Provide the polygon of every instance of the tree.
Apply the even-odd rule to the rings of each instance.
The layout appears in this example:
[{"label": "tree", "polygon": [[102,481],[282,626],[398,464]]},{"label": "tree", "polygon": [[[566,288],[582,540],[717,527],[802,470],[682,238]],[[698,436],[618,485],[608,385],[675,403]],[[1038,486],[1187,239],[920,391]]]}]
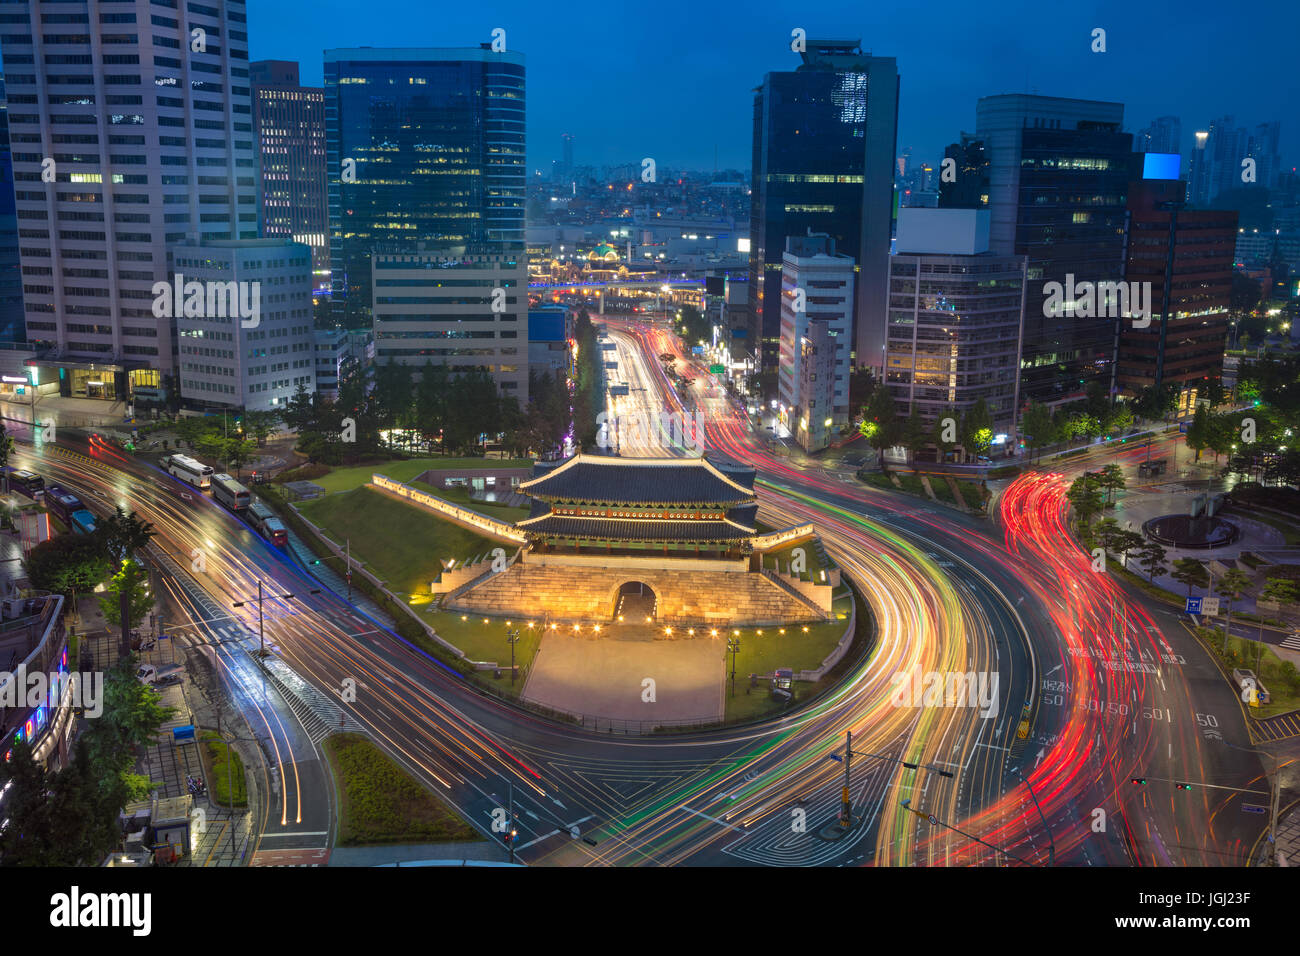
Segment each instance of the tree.
[{"label": "tree", "polygon": [[1121,465],[1112,463],[1105,466],[1102,470],[1099,482],[1099,487],[1106,491],[1108,501],[1113,500],[1113,492],[1125,490],[1126,482]]},{"label": "tree", "polygon": [[883,471],[884,464],[883,450],[897,444],[902,434],[902,425],[898,420],[895,402],[885,383],[877,383],[870,394],[868,402],[863,411],[863,419],[858,431],[867,439],[869,445],[877,451],[879,464]]},{"label": "tree", "polygon": [[1156,541],[1146,541],[1139,550],[1139,563],[1142,568],[1147,571],[1149,582],[1153,581],[1155,571],[1163,573],[1166,569],[1165,561],[1167,556],[1167,550]]},{"label": "tree", "polygon": [[281,412],[270,410],[252,410],[244,413],[244,426],[248,434],[252,435],[258,447],[264,446],[268,437],[273,433],[281,420]]},{"label": "tree", "polygon": [[1075,480],[1067,493],[1067,499],[1071,502],[1082,529],[1086,531],[1089,527],[1093,518],[1103,511],[1103,503],[1100,491],[1096,487],[1093,481],[1085,475]]},{"label": "tree", "polygon": [[[1268,578],[1263,590],[1259,595],[1258,600],[1276,603],[1282,608],[1288,608],[1300,603],[1300,589],[1292,580],[1277,578]],[[1259,645],[1259,652],[1262,656],[1263,640],[1263,614],[1260,618]]]},{"label": "tree", "polygon": [[1224,653],[1227,654],[1228,640],[1230,634],[1232,602],[1238,599],[1246,593],[1250,586],[1251,582],[1249,577],[1238,568],[1230,568],[1218,581],[1215,588],[1216,593],[1222,597],[1227,599],[1225,632],[1224,637]]},{"label": "tree", "polygon": [[98,535],[63,534],[49,539],[37,545],[29,552],[24,564],[27,576],[34,587],[67,596],[74,591],[84,594],[91,592],[111,574],[113,563],[108,556]]},{"label": "tree", "polygon": [[1210,445],[1211,433],[1210,416],[1207,408],[1202,405],[1198,405],[1191,423],[1188,428],[1185,439],[1185,444],[1196,452],[1195,461],[1199,462],[1201,451]]},{"label": "tree", "polygon": [[114,514],[101,520],[96,529],[96,533],[109,557],[115,562],[134,558],[136,552],[144,548],[157,533],[152,523],[138,518],[135,512],[127,513],[120,506],[115,509]]},{"label": "tree", "polygon": [[1144,548],[1146,540],[1141,533],[1128,530],[1121,530],[1116,533],[1114,540],[1114,547],[1120,558],[1122,566],[1127,567],[1127,558],[1129,553]]},{"label": "tree", "polygon": [[140,625],[153,607],[154,600],[149,588],[149,575],[147,569],[139,563],[129,559],[123,561],[119,570],[111,579],[104,595],[100,596],[100,607],[108,621],[117,624],[121,618],[121,595],[126,594],[128,609],[128,626],[131,630]]},{"label": "tree", "polygon": [[225,442],[223,458],[229,466],[233,466],[236,470],[237,476],[242,468],[256,453],[256,445],[251,441],[236,437],[232,437]]},{"label": "tree", "polygon": [[1113,551],[1117,537],[1121,530],[1116,519],[1108,517],[1100,520],[1094,528],[1094,540],[1106,551]]},{"label": "tree", "polygon": [[1032,457],[1035,452],[1057,440],[1057,431],[1050,408],[1040,403],[1031,401],[1025,410],[1021,422],[1021,430]]},{"label": "tree", "polygon": [[1187,586],[1187,597],[1191,595],[1192,586],[1200,581],[1204,576],[1204,569],[1200,562],[1191,558],[1179,558],[1174,561],[1171,576],[1177,581]]},{"label": "tree", "polygon": [[907,450],[909,454],[909,463],[915,460],[916,453],[930,443],[930,431],[926,426],[917,404],[913,404],[910,412],[901,429],[901,443]]},{"label": "tree", "polygon": [[962,442],[967,454],[983,455],[991,445],[994,435],[992,417],[985,399],[981,398],[968,409],[962,420]]}]

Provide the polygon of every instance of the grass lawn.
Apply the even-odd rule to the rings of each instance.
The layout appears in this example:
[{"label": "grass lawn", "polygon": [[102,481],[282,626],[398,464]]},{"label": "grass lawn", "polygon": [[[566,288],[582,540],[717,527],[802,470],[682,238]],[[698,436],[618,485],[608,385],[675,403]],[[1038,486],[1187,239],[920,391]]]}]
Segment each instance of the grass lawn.
[{"label": "grass lawn", "polygon": [[350,540],[353,557],[360,559],[396,593],[414,598],[413,603],[428,603],[430,599],[429,585],[441,572],[440,559],[461,561],[488,554],[496,547],[503,547],[508,555],[514,552],[516,545],[497,542],[370,488],[361,487],[300,503],[300,510],[311,521],[325,529],[339,543]]},{"label": "grass lawn", "polygon": [[203,731],[200,736],[206,752],[208,772],[207,783],[216,803],[228,807],[232,805],[230,788],[233,783],[233,807],[247,807],[247,793],[245,771],[241,757],[214,731]]},{"label": "grass lawn", "polygon": [[[1223,655],[1223,637],[1221,629],[1201,627],[1197,632],[1198,637],[1229,675],[1234,667],[1253,670],[1270,696],[1270,703],[1256,707],[1247,705],[1246,709],[1250,716],[1262,719],[1300,709],[1300,693],[1292,689],[1283,676],[1285,663],[1269,645],[1233,636],[1228,640],[1228,657]],[[1262,647],[1262,656],[1258,656]]]},{"label": "grass lawn", "polygon": [[793,554],[796,549],[802,549],[804,553],[805,570],[797,576],[806,581],[812,581],[826,566],[812,540],[805,540],[764,554],[762,560],[764,568],[789,573]]},{"label": "grass lawn", "polygon": [[[781,710],[791,705],[770,699],[768,682],[762,682],[748,693],[750,674],[770,674],[779,668],[789,668],[795,671],[815,669],[820,666],[844,634],[851,604],[850,592],[845,589],[833,604],[834,620],[825,623],[785,626],[783,636],[778,627],[740,628],[740,649],[736,657],[735,696],[730,693],[731,654],[726,656],[727,687],[725,693],[725,721],[730,722],[742,721]],[[800,702],[817,692],[822,685],[796,681],[794,687],[796,698],[793,706],[801,706]]]},{"label": "grass lawn", "polygon": [[[495,662],[505,668],[502,679],[494,678],[491,671],[477,671],[470,678],[490,686],[506,695],[515,696],[522,688],[541,641],[541,627],[538,621],[536,627],[529,629],[527,621],[511,619],[509,627],[503,618],[486,618],[449,611],[425,610],[419,616],[433,628],[439,637],[461,650],[469,661]],[[507,640],[507,632],[516,628],[519,632],[514,652],[515,662],[520,671],[512,692],[508,669],[511,658],[510,646]]]},{"label": "grass lawn", "polygon": [[496,503],[473,500],[467,490],[460,488],[451,488],[445,489],[426,482],[412,480],[406,483],[413,487],[430,493],[444,500],[467,508],[488,516],[512,523],[528,516],[529,509],[512,507]]},{"label": "grass lawn", "polygon": [[351,490],[370,481],[373,474],[379,473],[398,481],[409,482],[427,470],[436,469],[506,468],[531,467],[531,460],[508,460],[473,458],[431,458],[427,459],[395,460],[345,468],[335,468],[313,482],[324,488],[327,494]]},{"label": "grass lawn", "polygon": [[346,733],[327,736],[324,743],[340,796],[338,846],[354,846],[403,843],[476,841],[483,838],[448,806],[396,764],[361,734]]}]

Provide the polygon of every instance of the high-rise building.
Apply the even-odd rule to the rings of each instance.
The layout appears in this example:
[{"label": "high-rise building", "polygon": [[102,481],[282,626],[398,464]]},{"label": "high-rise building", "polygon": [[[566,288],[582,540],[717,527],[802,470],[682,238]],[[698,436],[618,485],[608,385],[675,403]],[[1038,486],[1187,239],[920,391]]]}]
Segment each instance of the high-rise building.
[{"label": "high-rise building", "polygon": [[1196,392],[1220,377],[1229,325],[1229,309],[1237,234],[1237,211],[1186,209],[1185,184],[1181,179],[1147,178],[1135,164],[1135,180],[1128,186],[1129,232],[1124,281],[1145,284],[1151,291],[1142,297],[1149,303],[1150,314],[1121,321],[1116,369],[1117,386],[1131,394],[1146,386],[1161,384],[1179,386],[1182,411],[1189,413],[1195,408]]},{"label": "high-rise building", "polygon": [[[825,234],[787,237],[782,273],[778,384],[779,418],[805,450],[814,451],[826,447],[835,429],[848,423],[852,318],[855,299],[855,264],[851,257],[837,253],[834,240]],[[805,355],[815,355],[816,369],[810,371],[802,366]]]},{"label": "high-rise building", "polygon": [[1259,123],[1252,134],[1248,151],[1250,157],[1256,159],[1256,182],[1271,189],[1277,186],[1281,170],[1282,163],[1279,151],[1280,121]]},{"label": "high-rise building", "polygon": [[1018,94],[981,97],[977,107],[977,137],[983,140],[989,161],[990,252],[1004,256],[1028,256],[1025,316],[1021,356],[1020,399],[1059,404],[1082,396],[1091,382],[1110,388],[1117,317],[1096,314],[1045,293],[1046,283],[1076,284],[1070,288],[1087,288],[1100,281],[1118,282],[1124,273],[1125,203],[1132,135],[1122,132],[1123,104]]},{"label": "high-rise building", "polygon": [[422,368],[429,364],[446,364],[454,372],[475,368],[489,371],[503,395],[516,397],[522,407],[528,403],[530,341],[526,262],[522,253],[488,255],[423,253],[411,247],[409,254],[376,249],[372,257],[373,323],[377,364],[397,362]]},{"label": "high-rise building", "polygon": [[1181,119],[1176,116],[1163,116],[1155,119],[1148,126],[1137,133],[1134,140],[1134,149],[1138,152],[1149,152],[1171,154],[1181,153]]},{"label": "high-rise building", "polygon": [[[1206,130],[1197,131],[1190,172],[1188,200],[1198,206],[1208,206],[1223,192],[1242,188],[1250,184],[1243,180],[1243,161],[1252,156],[1252,137],[1247,129],[1237,126],[1234,116],[1229,115],[1214,120]],[[1274,153],[1264,162],[1256,165],[1266,165],[1275,172],[1280,162],[1274,158],[1277,144],[1273,142]],[[1264,182],[1256,169],[1256,183]],[[1261,144],[1267,149],[1266,138]]]},{"label": "high-rise building", "polygon": [[2,48],[6,73],[28,341],[44,343],[50,350],[29,364],[58,371],[63,394],[110,399],[161,400],[161,376],[175,371],[174,320],[153,313],[154,283],[168,280],[167,248],[171,243],[258,237],[256,166],[250,97],[244,0],[211,0],[188,4],[183,15],[175,3],[123,0],[109,4],[60,4],[61,13],[45,3],[26,0],[5,5],[9,21]]},{"label": "high-rise building", "polygon": [[888,346],[884,379],[902,417],[915,409],[928,426],[947,416],[957,420],[981,399],[986,402],[997,432],[1012,435],[1019,411],[1020,343],[1026,286],[1026,256],[1015,254],[996,254],[989,251],[989,211],[981,209],[908,209],[899,210],[896,252],[891,258]]},{"label": "high-rise building", "polygon": [[800,66],[794,71],[768,73],[754,94],[750,276],[750,320],[746,333],[751,354],[760,355],[764,368],[775,369],[779,355],[783,256],[787,237],[823,232],[834,239],[837,250],[858,263],[853,327],[856,364],[879,367],[883,359],[884,309],[893,208],[899,78],[895,59],[862,53],[860,41],[809,41]]},{"label": "high-rise building", "polygon": [[986,208],[989,201],[989,161],[983,141],[963,131],[958,142],[945,147],[944,160],[940,167],[938,208],[965,209]]},{"label": "high-rise building", "polygon": [[180,396],[194,405],[261,410],[283,410],[300,386],[314,392],[315,348],[312,314],[311,247],[288,239],[264,239],[174,242],[169,249],[173,284],[184,290],[192,280],[213,289],[231,282],[252,310],[204,309],[193,315],[189,309],[173,309],[177,326]]},{"label": "high-rise building", "polygon": [[[525,67],[522,53],[490,51],[485,43],[482,49],[338,49],[325,51],[332,313],[336,325],[353,329],[372,326],[371,254],[373,249],[423,248],[450,257],[496,257],[525,264]],[[519,312],[526,319],[526,300]]]},{"label": "high-rise building", "polygon": [[25,321],[23,307],[23,286],[20,261],[13,175],[4,76],[0,72],[0,342],[21,343],[26,341]]},{"label": "high-rise building", "polygon": [[297,61],[255,61],[249,65],[255,128],[259,145],[259,176],[262,235],[269,238],[286,238],[309,245],[312,251],[313,288],[323,292],[329,289],[328,215],[324,88],[300,86]]}]

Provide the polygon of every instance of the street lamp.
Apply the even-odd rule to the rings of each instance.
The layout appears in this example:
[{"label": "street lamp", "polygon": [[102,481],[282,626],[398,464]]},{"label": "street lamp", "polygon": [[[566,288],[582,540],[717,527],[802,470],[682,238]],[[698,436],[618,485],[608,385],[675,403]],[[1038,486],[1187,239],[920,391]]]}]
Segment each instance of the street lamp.
[{"label": "street lamp", "polygon": [[[259,658],[265,655],[264,630],[263,602],[265,598],[295,599],[295,594],[291,593],[264,595],[263,584],[259,578],[258,585],[258,595],[256,599],[259,617],[259,635],[260,649]],[[250,603],[254,603],[252,598],[232,603],[232,608],[241,608]],[[311,595],[320,594],[321,590],[317,588],[306,592]]]},{"label": "street lamp", "polygon": [[511,680],[512,686],[515,682],[515,646],[519,639],[519,628],[514,628],[507,632],[506,640],[510,646],[511,656]]},{"label": "street lamp", "polygon": [[1280,760],[1277,754],[1252,748],[1239,747],[1224,739],[1223,743],[1229,748],[1271,757],[1274,764],[1274,771],[1271,784],[1269,843],[1271,848],[1269,856],[1271,865],[1277,866],[1277,820],[1281,787],[1280,772]]},{"label": "street lamp", "polygon": [[1026,779],[1018,766],[1011,769],[1019,776],[1029,791],[1039,815],[1046,830],[1049,838],[1049,866],[1054,866],[1055,860],[1055,849],[1054,836],[1050,827],[1044,815],[1033,788]]},{"label": "street lamp", "polygon": [[739,631],[735,631],[736,636],[728,639],[727,650],[732,654],[731,671],[731,696],[735,697],[736,660],[736,656],[741,646],[739,636]]}]

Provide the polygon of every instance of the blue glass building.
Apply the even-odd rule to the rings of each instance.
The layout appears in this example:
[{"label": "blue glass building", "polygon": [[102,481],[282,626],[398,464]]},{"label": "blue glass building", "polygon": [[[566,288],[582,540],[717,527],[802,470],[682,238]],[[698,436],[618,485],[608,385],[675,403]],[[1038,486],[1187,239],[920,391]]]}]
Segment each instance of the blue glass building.
[{"label": "blue glass building", "polygon": [[324,63],[333,322],[341,328],[370,327],[372,320],[371,255],[374,250],[396,253],[423,251],[451,256],[501,255],[525,259],[525,71],[523,54],[483,48],[449,49],[361,48],[326,50]]}]

